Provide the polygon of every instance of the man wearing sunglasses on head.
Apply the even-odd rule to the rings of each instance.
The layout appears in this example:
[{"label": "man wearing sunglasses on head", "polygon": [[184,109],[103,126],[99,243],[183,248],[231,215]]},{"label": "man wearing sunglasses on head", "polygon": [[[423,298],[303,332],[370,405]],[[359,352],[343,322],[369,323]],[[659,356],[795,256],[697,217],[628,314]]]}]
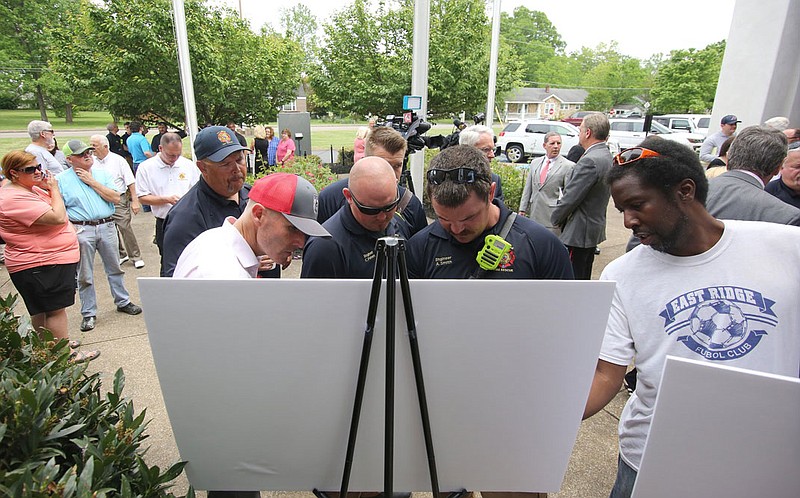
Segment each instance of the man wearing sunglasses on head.
[{"label": "man wearing sunglasses on head", "polygon": [[651,136],[638,147],[620,152],[606,178],[616,208],[624,215],[624,224],[642,243],[605,267],[600,279],[617,281],[604,339],[584,415],[586,419],[604,408],[619,392],[628,365],[635,359],[639,380],[620,417],[618,474],[611,498],[630,497],[638,471],[667,355],[795,377],[800,369],[800,309],[795,305],[800,288],[800,259],[779,257],[800,252],[800,228],[772,223],[715,219],[705,208],[709,185],[697,155],[685,145]]},{"label": "man wearing sunglasses on head", "polygon": [[379,157],[365,157],[354,164],[348,178],[348,186],[342,190],[347,203],[322,225],[331,235],[331,239],[311,237],[306,244],[304,251],[301,278],[373,278],[376,256],[375,247],[378,238],[403,232],[403,223],[396,214],[396,209],[401,197],[393,169],[387,161]]},{"label": "man wearing sunglasses on head", "polygon": [[[433,158],[426,176],[427,182],[426,190],[439,220],[412,237],[407,246],[409,275],[413,278],[442,278],[459,279],[472,278],[535,279],[573,279],[573,274],[566,249],[554,234],[536,222],[513,213],[494,197],[495,185],[490,179],[489,162],[481,151],[473,146],[460,145],[445,149]],[[488,269],[476,259],[487,244],[487,236],[490,243],[496,243],[498,237],[509,244],[497,257],[497,264]]]}]

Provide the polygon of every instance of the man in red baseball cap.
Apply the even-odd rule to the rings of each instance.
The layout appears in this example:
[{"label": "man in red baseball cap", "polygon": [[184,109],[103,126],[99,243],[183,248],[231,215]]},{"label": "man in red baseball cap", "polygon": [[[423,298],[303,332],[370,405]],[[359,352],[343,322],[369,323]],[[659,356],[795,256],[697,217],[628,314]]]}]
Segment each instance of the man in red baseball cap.
[{"label": "man in red baseball cap", "polygon": [[249,199],[246,207],[240,218],[227,217],[222,226],[205,231],[191,242],[180,255],[173,276],[177,278],[205,278],[228,279],[254,278],[259,270],[260,258],[266,256],[274,262],[289,264],[293,250],[302,248],[308,236],[330,237],[329,233],[317,222],[318,193],[308,181],[296,175],[285,173],[274,173],[256,181],[249,193]]}]

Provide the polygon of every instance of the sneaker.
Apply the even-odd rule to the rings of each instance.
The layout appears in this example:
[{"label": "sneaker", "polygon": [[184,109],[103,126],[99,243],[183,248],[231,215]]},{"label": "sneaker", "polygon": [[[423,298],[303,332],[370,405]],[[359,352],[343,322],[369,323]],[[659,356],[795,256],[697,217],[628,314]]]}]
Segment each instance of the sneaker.
[{"label": "sneaker", "polygon": [[136,269],[140,269],[144,267],[145,265],[144,261],[142,260],[137,260],[133,262]]},{"label": "sneaker", "polygon": [[117,307],[117,311],[125,313],[131,315],[137,315],[142,312],[142,308],[130,302],[123,306]]},{"label": "sneaker", "polygon": [[96,319],[95,316],[86,316],[88,317],[83,317],[80,328],[81,331],[89,331],[95,328],[95,323]]},{"label": "sneaker", "polygon": [[121,265],[123,264],[129,260],[129,257],[127,256],[120,258],[119,263]]}]

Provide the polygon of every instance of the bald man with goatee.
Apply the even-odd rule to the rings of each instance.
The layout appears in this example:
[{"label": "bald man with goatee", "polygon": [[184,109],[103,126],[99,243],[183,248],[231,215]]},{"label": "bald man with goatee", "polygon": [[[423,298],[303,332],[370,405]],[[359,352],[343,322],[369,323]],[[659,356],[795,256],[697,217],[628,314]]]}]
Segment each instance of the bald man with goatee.
[{"label": "bald man with goatee", "polygon": [[362,278],[369,279],[373,277],[375,261],[375,247],[377,239],[384,236],[397,234],[399,229],[396,208],[400,198],[396,177],[390,164],[381,157],[364,157],[354,164],[348,179],[348,186],[341,190],[347,203],[322,225],[331,235],[330,239],[312,237],[307,242],[304,251],[301,278]]}]

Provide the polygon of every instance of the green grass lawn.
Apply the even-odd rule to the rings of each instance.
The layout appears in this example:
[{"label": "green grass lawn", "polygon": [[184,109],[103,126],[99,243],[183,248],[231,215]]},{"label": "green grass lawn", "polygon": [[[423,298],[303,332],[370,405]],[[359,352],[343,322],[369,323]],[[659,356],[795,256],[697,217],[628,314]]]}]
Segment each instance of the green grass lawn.
[{"label": "green grass lawn", "polygon": [[[72,129],[98,129],[105,130],[106,125],[114,120],[108,112],[100,111],[82,111],[75,114],[73,123],[68,124],[63,117],[57,117],[54,111],[50,110],[48,113],[48,119],[54,126],[57,130]],[[38,110],[0,110],[0,130],[5,131],[26,131],[29,121],[42,119]]]}]

